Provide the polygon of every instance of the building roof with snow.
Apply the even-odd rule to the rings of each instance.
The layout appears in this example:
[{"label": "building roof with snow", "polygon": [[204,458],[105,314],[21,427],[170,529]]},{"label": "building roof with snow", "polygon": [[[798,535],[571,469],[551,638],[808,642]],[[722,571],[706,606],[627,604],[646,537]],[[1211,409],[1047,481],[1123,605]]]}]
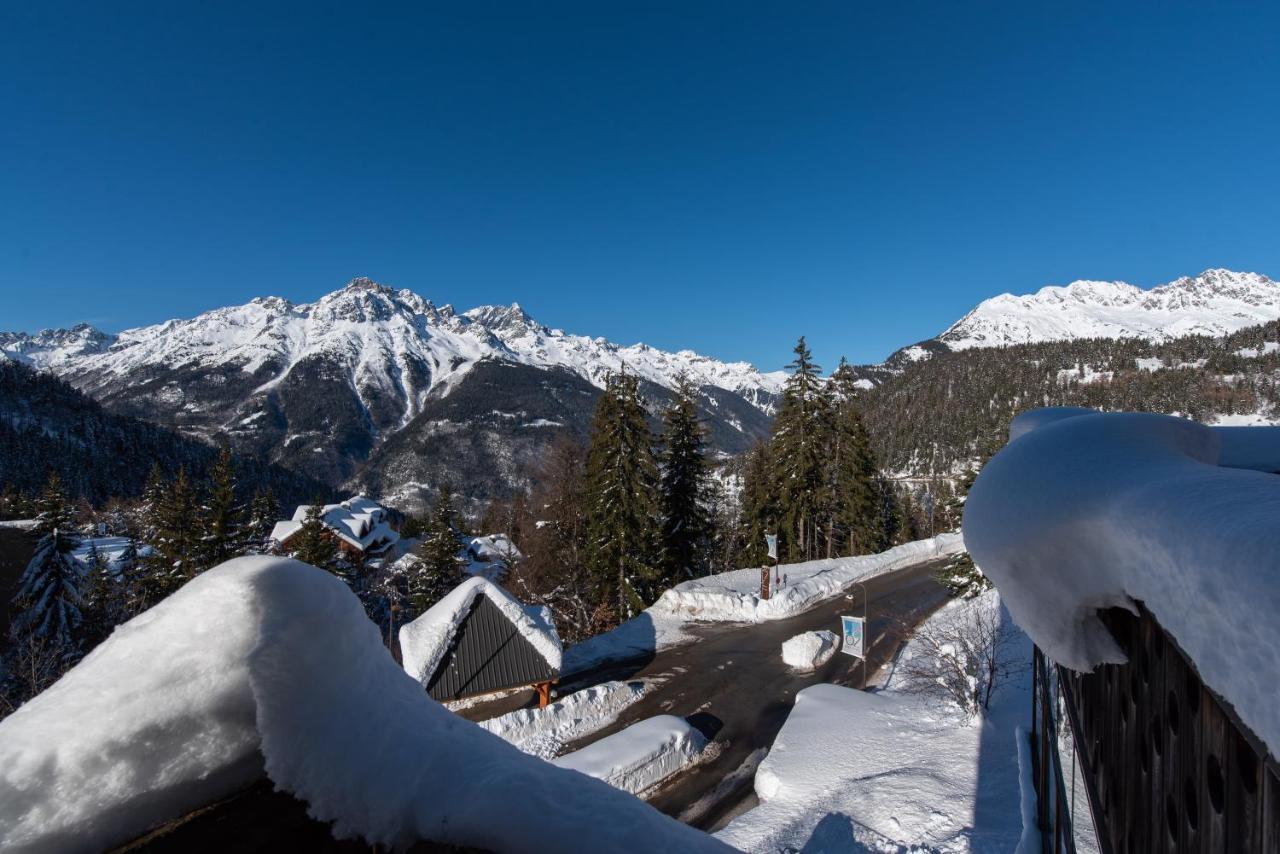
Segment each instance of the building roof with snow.
[{"label": "building roof with snow", "polygon": [[1187,656],[1206,685],[1227,702],[1274,755],[1280,753],[1280,706],[1275,701],[1275,679],[1280,670],[1280,554],[1276,547],[1275,527],[1280,505],[1280,428],[1209,427],[1181,418],[1147,413],[1102,413],[1077,409],[1044,409],[1020,415],[1010,428],[1011,441],[982,469],[966,502],[963,524],[965,545],[984,573],[994,581],[1013,618],[1052,660],[1083,673],[1103,664],[1125,664],[1127,655],[1098,617],[1101,610],[1119,607],[1133,612],[1140,601]]},{"label": "building roof with snow", "polygon": [[546,609],[523,605],[503,589],[480,576],[464,581],[429,610],[400,629],[399,636],[404,669],[427,689],[432,698],[447,700],[553,680],[559,675],[561,664],[561,643]]},{"label": "building roof with snow", "polygon": [[[389,513],[385,508],[365,496],[357,496],[340,503],[325,505],[322,512],[322,523],[333,532],[341,542],[358,551],[369,553],[380,553],[399,541],[399,533],[391,526]],[[300,505],[296,509],[291,520],[277,522],[271,533],[271,539],[283,544],[298,532],[306,518],[310,505]]]}]

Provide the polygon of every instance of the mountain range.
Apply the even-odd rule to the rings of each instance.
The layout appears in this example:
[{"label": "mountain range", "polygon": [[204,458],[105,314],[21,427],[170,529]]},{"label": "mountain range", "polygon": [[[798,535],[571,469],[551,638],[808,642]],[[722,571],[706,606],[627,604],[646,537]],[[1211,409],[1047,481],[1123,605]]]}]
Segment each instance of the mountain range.
[{"label": "mountain range", "polygon": [[[557,434],[585,437],[596,400],[610,371],[626,370],[640,377],[643,394],[655,419],[680,376],[687,376],[699,390],[699,405],[715,451],[734,456],[765,435],[786,374],[708,358],[689,350],[667,352],[639,344],[626,346],[545,327],[518,306],[484,306],[462,312],[361,277],[312,303],[296,304],[274,296],[112,335],[85,325],[36,333],[0,333],[0,351],[8,358],[56,374],[117,413],[144,419],[281,464],[342,489],[360,489],[412,506],[446,480],[474,499],[503,494],[525,483],[530,465]],[[1147,290],[1121,282],[1076,282],[1023,296],[1007,294],[987,299],[937,337],[900,349],[881,364],[857,368],[868,391],[935,355],[976,349],[1094,338],[1164,340],[1191,335],[1219,336],[1280,317],[1280,284],[1258,274],[1211,270]]]}]

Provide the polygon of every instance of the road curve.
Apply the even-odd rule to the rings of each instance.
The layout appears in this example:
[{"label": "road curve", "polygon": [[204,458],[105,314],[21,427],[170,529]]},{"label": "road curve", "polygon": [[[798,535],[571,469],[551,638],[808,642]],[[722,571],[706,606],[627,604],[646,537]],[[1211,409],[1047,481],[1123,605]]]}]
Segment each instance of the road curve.
[{"label": "road curve", "polygon": [[[712,756],[648,798],[653,806],[696,827],[713,830],[753,803],[754,768],[767,753],[801,689],[822,682],[862,688],[865,668],[859,660],[841,653],[813,673],[797,673],[782,663],[781,645],[787,639],[808,630],[827,629],[839,635],[841,614],[861,615],[862,593],[856,585],[847,595],[828,600],[793,618],[756,624],[712,623],[690,625],[688,632],[698,640],[657,653],[650,661],[605,666],[575,677],[561,688],[562,694],[610,679],[650,679],[654,682],[641,700],[626,709],[617,721],[582,740],[566,745],[565,751],[575,750],[653,715],[672,714],[685,716],[713,739]],[[872,674],[895,654],[903,639],[904,627],[915,625],[947,600],[946,591],[931,577],[950,557],[917,564],[867,581],[871,647],[867,672]]]}]

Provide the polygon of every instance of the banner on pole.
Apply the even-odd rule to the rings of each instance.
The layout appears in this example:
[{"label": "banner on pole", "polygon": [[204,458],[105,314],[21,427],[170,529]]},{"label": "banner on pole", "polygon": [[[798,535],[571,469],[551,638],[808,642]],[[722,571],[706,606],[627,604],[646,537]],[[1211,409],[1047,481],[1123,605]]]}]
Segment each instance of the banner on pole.
[{"label": "banner on pole", "polygon": [[859,658],[865,658],[865,622],[863,617],[841,616],[843,635],[843,642],[841,651]]},{"label": "banner on pole", "polygon": [[778,558],[777,551],[777,534],[765,534],[768,557],[775,560]]}]

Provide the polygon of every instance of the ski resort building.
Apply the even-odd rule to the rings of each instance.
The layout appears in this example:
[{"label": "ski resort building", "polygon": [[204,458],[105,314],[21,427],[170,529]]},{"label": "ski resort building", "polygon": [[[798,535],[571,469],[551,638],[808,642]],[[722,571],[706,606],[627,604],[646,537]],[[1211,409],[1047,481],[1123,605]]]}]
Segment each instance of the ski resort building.
[{"label": "ski resort building", "polygon": [[963,527],[966,544],[975,561],[994,582],[1010,614],[1035,642],[1030,764],[1043,852],[1280,852],[1280,708],[1275,685],[1280,675],[1280,554],[1273,537],[1280,506],[1280,427],[1209,427],[1175,417],[1141,413],[1099,413],[1078,408],[1027,412],[1012,423],[1010,442],[982,470],[966,502]]},{"label": "ski resort building", "polygon": [[[357,496],[337,504],[324,505],[321,518],[322,522],[334,535],[340,549],[352,555],[358,554],[370,557],[383,555],[400,540],[390,510],[363,496]],[[299,505],[291,520],[276,522],[270,537],[282,546],[300,530],[309,510],[310,505]]]},{"label": "ski resort building", "polygon": [[532,687],[538,690],[540,705],[546,705],[550,687],[559,676],[561,664],[561,643],[546,608],[523,605],[496,584],[478,576],[466,580],[418,618],[400,628],[399,637],[404,670],[420,682],[434,700],[448,701],[521,687]]}]

